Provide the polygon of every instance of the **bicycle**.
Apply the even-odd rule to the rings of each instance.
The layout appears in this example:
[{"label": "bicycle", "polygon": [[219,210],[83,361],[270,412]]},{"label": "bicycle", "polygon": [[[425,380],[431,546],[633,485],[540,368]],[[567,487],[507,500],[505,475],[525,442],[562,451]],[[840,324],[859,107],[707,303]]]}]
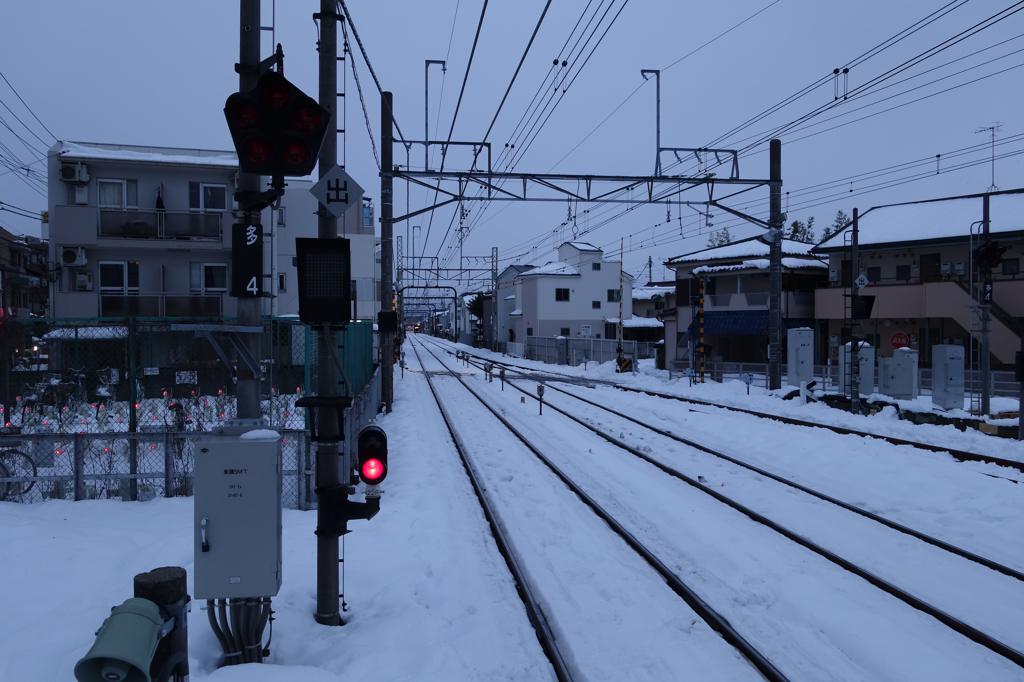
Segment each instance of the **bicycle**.
[{"label": "bicycle", "polygon": [[37,475],[37,469],[34,461],[27,455],[20,451],[13,449],[0,450],[0,501],[19,501],[32,490],[35,484],[34,479]]}]

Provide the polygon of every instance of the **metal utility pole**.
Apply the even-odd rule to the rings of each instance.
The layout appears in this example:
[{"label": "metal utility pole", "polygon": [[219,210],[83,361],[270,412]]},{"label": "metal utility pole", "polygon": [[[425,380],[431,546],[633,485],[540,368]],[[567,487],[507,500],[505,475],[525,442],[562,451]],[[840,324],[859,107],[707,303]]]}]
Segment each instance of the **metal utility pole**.
[{"label": "metal utility pole", "polygon": [[430,140],[429,131],[429,66],[433,64],[437,64],[441,65],[443,74],[446,70],[446,64],[445,60],[425,60],[425,113],[424,154],[424,169],[429,170],[429,144],[425,144]]},{"label": "metal utility pole", "polygon": [[858,216],[860,211],[854,207],[852,222],[851,251],[851,342],[850,361],[851,411],[855,414],[860,414],[861,410],[860,390],[859,357],[861,338],[861,325],[859,313],[859,249],[858,245],[859,235]]},{"label": "metal utility pole", "polygon": [[[990,344],[991,322],[991,302],[990,297],[992,289],[992,271],[988,264],[984,264],[981,271],[982,279],[981,288],[982,292],[980,304],[981,324],[981,407],[982,415],[990,414],[991,351]],[[983,198],[983,228],[982,245],[988,244],[990,239],[990,195],[986,194]]]},{"label": "metal utility pole", "polygon": [[769,229],[772,234],[770,249],[769,335],[769,389],[774,390],[781,388],[781,342],[782,312],[781,308],[782,284],[781,270],[783,225],[785,219],[782,213],[781,141],[773,138],[770,142],[770,206]]},{"label": "metal utility pole", "polygon": [[[336,12],[336,0],[321,0],[319,17],[321,26],[319,50],[319,103],[332,114],[327,133],[318,158],[320,179],[336,167],[337,161],[337,23],[341,18]],[[332,626],[343,625],[339,610],[339,546],[337,537],[317,534],[317,591],[315,621],[320,624]],[[317,443],[315,481],[318,490],[336,487],[342,482],[339,473],[339,440],[343,439],[343,434],[339,433],[337,411],[330,409],[316,410],[317,428],[321,440]],[[318,397],[338,397],[338,378],[335,363],[329,360],[331,354],[337,354],[337,344],[334,332],[327,325],[318,335]],[[336,239],[338,235],[337,219],[322,206],[318,205],[318,237]],[[318,505],[318,527],[323,528],[334,522],[327,505]]]},{"label": "metal utility pole", "polygon": [[656,155],[655,174],[661,176],[660,151],[661,151],[660,142],[660,70],[642,69],[641,74],[645,81],[648,80],[648,74],[654,74],[656,81]]},{"label": "metal utility pole", "polygon": [[[383,92],[381,103],[381,249],[381,312],[390,312],[393,289],[392,275],[393,187],[393,96],[391,92]],[[389,331],[380,331],[382,382],[382,398],[386,412],[391,413],[393,401],[393,333]]]},{"label": "metal utility pole", "polygon": [[[247,92],[255,88],[259,79],[260,49],[260,0],[240,0],[240,13],[239,92]],[[237,417],[243,419],[258,419],[262,417],[260,400],[261,392],[260,380],[245,363],[239,362],[236,370],[237,382],[236,394],[237,406]],[[262,325],[261,312],[262,298],[237,298],[237,321],[240,326],[258,327]],[[242,196],[258,194],[261,190],[259,174],[239,172],[238,191]],[[252,358],[259,362],[261,355],[261,333],[247,333],[240,335]],[[261,211],[240,206],[241,222],[255,227],[257,235],[262,232]]]}]

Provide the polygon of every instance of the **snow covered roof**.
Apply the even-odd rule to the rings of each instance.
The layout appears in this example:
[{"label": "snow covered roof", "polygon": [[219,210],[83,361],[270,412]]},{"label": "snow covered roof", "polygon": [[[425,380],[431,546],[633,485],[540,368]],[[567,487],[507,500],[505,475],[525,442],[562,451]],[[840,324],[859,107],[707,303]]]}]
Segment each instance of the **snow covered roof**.
[{"label": "snow covered roof", "polygon": [[523,313],[522,309],[517,308],[510,313],[509,312],[509,316],[521,316]]},{"label": "snow covered roof", "polygon": [[514,300],[516,297],[515,293],[511,295],[507,296],[503,299],[506,300]]},{"label": "snow covered roof", "polygon": [[539,275],[561,275],[578,276],[579,272],[572,266],[563,262],[549,262],[544,265],[535,268],[527,272],[522,273],[524,277]]},{"label": "snow covered roof", "polygon": [[581,251],[601,251],[601,249],[591,244],[583,242],[574,241],[570,242],[566,242],[562,245],[568,245],[573,247]]},{"label": "snow covered roof", "polygon": [[[682,263],[730,259],[757,258],[767,258],[769,254],[769,245],[757,237],[752,237],[726,245],[705,249],[673,258],[666,262],[667,265]],[[782,239],[782,252],[784,256],[810,256],[814,245],[787,239]]]},{"label": "snow covered roof", "polygon": [[[664,323],[656,318],[647,318],[635,316],[625,320],[621,323],[623,328],[660,328],[664,327]],[[618,324],[618,318],[604,318],[607,323]]]},{"label": "snow covered roof", "polygon": [[[745,260],[740,264],[712,266],[700,266],[693,269],[691,273],[697,275],[708,273],[745,270],[755,269],[760,270],[767,270],[770,266],[770,259],[761,259]],[[783,268],[793,269],[810,268],[827,269],[827,264],[821,260],[800,258],[781,258]]]},{"label": "snow covered roof", "polygon": [[[858,222],[859,233],[858,242],[861,247],[890,244],[901,244],[911,242],[969,238],[972,224],[982,219],[983,199],[979,196],[875,207],[861,215]],[[1024,194],[1003,194],[990,196],[990,233],[1024,231]],[[845,248],[844,234],[852,228],[838,233],[816,247],[817,252]]]},{"label": "snow covered roof", "polygon": [[675,287],[648,286],[632,288],[632,300],[649,300],[657,296],[666,296],[675,292]]},{"label": "snow covered roof", "polygon": [[70,159],[90,159],[140,163],[154,163],[201,166],[213,166],[236,169],[238,165],[236,153],[228,151],[172,148],[73,142],[61,142],[60,156]]}]

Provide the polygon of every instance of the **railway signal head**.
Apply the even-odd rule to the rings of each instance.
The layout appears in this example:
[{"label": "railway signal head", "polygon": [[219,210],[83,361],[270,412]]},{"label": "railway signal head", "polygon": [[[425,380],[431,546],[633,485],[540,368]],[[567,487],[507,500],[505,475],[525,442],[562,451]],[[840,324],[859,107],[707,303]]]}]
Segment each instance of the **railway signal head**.
[{"label": "railway signal head", "polygon": [[374,424],[364,428],[358,436],[357,455],[358,459],[359,475],[362,481],[369,485],[378,485],[386,478],[388,466],[388,458],[387,437],[385,432]]},{"label": "railway signal head", "polygon": [[260,77],[256,88],[246,93],[234,93],[227,98],[224,111],[242,171],[276,177],[310,175],[313,171],[331,119],[331,114],[276,71],[268,71]]}]

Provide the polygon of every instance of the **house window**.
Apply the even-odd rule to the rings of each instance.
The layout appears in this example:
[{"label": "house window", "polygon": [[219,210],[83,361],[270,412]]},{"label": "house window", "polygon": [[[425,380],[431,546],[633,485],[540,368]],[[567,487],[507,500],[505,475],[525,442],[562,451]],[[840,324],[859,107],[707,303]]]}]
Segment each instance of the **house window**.
[{"label": "house window", "polygon": [[100,289],[101,293],[139,293],[139,265],[138,261],[121,262],[99,261],[99,269]]},{"label": "house window", "polygon": [[277,210],[277,225],[280,227],[286,227],[286,207],[279,207]]},{"label": "house window", "polygon": [[555,301],[569,301],[569,288],[555,288]]},{"label": "house window", "polygon": [[529,337],[533,336],[533,328],[527,328],[526,333],[527,336]]},{"label": "house window", "polygon": [[197,293],[218,293],[227,291],[227,263],[207,263],[191,262],[190,267],[190,291]]},{"label": "house window", "polygon": [[896,279],[906,281],[910,279],[911,275],[911,265],[896,265]]},{"label": "house window", "polygon": [[98,205],[102,208],[114,208],[121,209],[138,207],[138,185],[136,180],[118,180],[102,179],[97,181],[98,195]]},{"label": "house window", "polygon": [[866,268],[866,276],[869,282],[879,282],[881,279],[881,267],[870,267]]},{"label": "house window", "polygon": [[592,262],[592,270],[595,271],[600,271],[601,269],[601,263],[599,262]]},{"label": "house window", "polygon": [[600,309],[601,307],[601,302],[599,301],[592,301],[592,309]]},{"label": "house window", "polygon": [[220,185],[195,182],[189,182],[189,207],[191,210],[210,211],[222,211],[226,210],[226,202],[227,190],[226,185]]},{"label": "house window", "polygon": [[278,283],[279,287],[279,292],[286,292],[286,273],[280,273],[278,276],[279,280]]},{"label": "house window", "polygon": [[617,338],[617,331],[615,323],[605,323],[605,337],[609,339]]},{"label": "house window", "polygon": [[1002,275],[1015,275],[1019,274],[1019,258],[1010,258],[1002,260]]},{"label": "house window", "polygon": [[654,306],[655,304],[655,310],[663,310],[665,307],[665,303],[662,301],[655,301]]},{"label": "house window", "polygon": [[566,337],[570,335],[570,328],[560,328],[560,335]]},{"label": "house window", "polygon": [[620,302],[620,291],[617,289],[608,289],[607,292],[607,301],[611,303]]}]

